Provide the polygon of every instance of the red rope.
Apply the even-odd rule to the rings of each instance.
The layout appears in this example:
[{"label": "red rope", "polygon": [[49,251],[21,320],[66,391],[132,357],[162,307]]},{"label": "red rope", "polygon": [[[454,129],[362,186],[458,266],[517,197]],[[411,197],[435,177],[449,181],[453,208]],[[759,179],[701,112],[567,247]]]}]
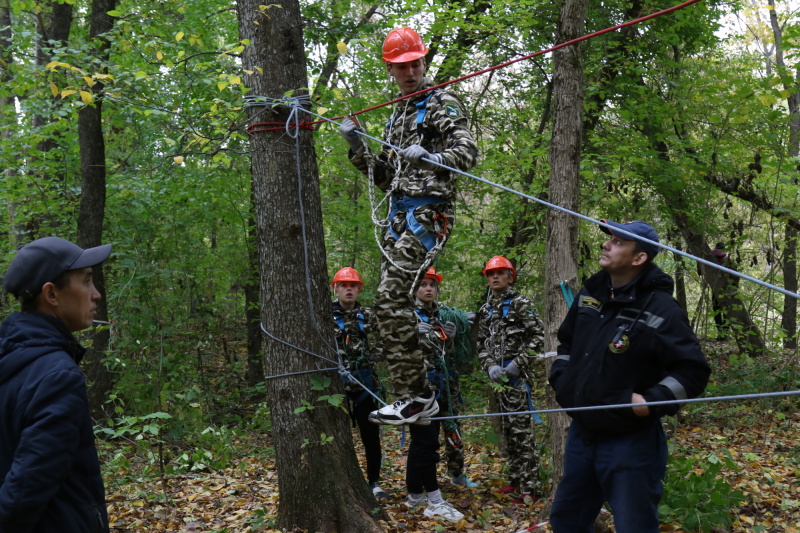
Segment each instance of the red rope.
[{"label": "red rope", "polygon": [[[259,123],[255,123],[248,127],[247,132],[249,134],[271,131],[286,130],[287,128],[287,123],[283,122],[263,122]],[[292,128],[296,127],[300,129],[314,130],[313,122],[306,121],[302,121],[299,123],[288,123],[288,127]],[[266,128],[261,126],[271,126]]]},{"label": "red rope", "polygon": [[[335,117],[329,120],[339,120],[349,116],[354,116],[399,102],[406,99],[438,89],[483,74],[526,60],[608,33],[658,17],[684,8],[701,1],[702,0],[688,0],[682,3],[666,9],[623,23],[576,38],[543,50],[527,55],[481,70],[463,76],[407,95],[355,112]],[[283,128],[253,129],[257,126],[278,124],[276,123],[259,123],[252,126],[248,129],[248,133],[277,130]],[[301,129],[313,129],[313,125],[324,122],[322,119],[317,121],[300,123]],[[281,123],[284,128],[286,125]]]}]

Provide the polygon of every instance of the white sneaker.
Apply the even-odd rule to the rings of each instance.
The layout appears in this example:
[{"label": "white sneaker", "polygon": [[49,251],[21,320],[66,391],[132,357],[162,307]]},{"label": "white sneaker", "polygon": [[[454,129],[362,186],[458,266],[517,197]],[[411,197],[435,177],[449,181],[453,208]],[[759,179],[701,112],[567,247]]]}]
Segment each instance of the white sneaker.
[{"label": "white sneaker", "polygon": [[440,516],[450,521],[457,522],[463,519],[465,516],[453,507],[445,499],[443,501],[437,504],[429,504],[423,513],[427,517],[432,518],[436,516]]},{"label": "white sneaker", "polygon": [[413,495],[409,494],[405,503],[408,508],[413,509],[427,504],[428,502],[427,495],[423,494],[418,497],[414,497]]},{"label": "white sneaker", "polygon": [[389,495],[381,488],[377,482],[370,483],[370,487],[376,500],[389,500]]},{"label": "white sneaker", "polygon": [[400,425],[414,423],[419,419],[434,416],[439,412],[439,406],[435,399],[435,394],[429,391],[430,398],[426,398],[422,396],[400,400],[370,413],[368,418],[371,423],[379,424]]}]

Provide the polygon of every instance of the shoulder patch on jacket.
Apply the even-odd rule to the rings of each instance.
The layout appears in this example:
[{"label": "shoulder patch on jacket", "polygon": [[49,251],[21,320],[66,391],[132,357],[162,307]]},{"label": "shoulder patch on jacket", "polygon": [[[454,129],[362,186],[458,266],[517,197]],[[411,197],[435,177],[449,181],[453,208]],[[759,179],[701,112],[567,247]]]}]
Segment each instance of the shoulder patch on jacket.
[{"label": "shoulder patch on jacket", "polygon": [[599,309],[602,303],[598,300],[589,296],[582,296],[578,307],[590,307],[594,309]]},{"label": "shoulder patch on jacket", "polygon": [[460,116],[460,111],[457,105],[453,104],[446,104],[445,109],[445,114],[448,116],[452,118],[456,118]]}]

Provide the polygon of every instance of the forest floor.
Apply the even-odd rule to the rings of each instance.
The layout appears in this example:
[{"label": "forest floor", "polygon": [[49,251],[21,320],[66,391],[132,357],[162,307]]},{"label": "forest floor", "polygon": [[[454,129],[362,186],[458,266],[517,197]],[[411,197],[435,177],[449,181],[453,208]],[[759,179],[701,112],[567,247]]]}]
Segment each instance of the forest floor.
[{"label": "forest floor", "polygon": [[[729,405],[721,410],[699,408],[669,432],[671,455],[676,461],[673,486],[679,494],[666,495],[662,502],[673,506],[667,517],[663,511],[661,531],[679,533],[693,531],[765,533],[800,533],[800,401],[795,397],[777,402],[766,400]],[[270,527],[277,513],[279,496],[276,470],[269,436],[253,435],[235,437],[234,447],[240,451],[231,468],[158,476],[135,476],[128,470],[123,477],[105,468],[111,532],[261,533],[278,531]],[[492,492],[505,485],[504,462],[488,419],[469,419],[463,431],[469,478],[480,486],[471,489],[452,485],[441,464],[440,481],[444,495],[466,518],[457,524],[427,519],[420,509],[412,511],[405,507],[405,449],[400,448],[401,429],[387,426],[382,434],[384,448],[383,487],[391,496],[382,506],[389,518],[383,525],[386,533],[405,533],[447,531],[513,533],[525,531],[551,532],[547,519],[548,500],[514,506],[510,497]],[[599,522],[607,532],[614,532],[611,517],[605,513]],[[726,501],[728,489],[741,492],[741,501]],[[100,443],[101,455],[108,461],[112,445]],[[713,516],[722,512],[728,525],[719,527]],[[543,445],[548,437],[540,430],[536,440]],[[694,524],[692,516],[701,516],[701,523],[685,529],[686,524]],[[547,470],[548,457],[541,458]],[[363,453],[358,449],[359,460],[363,461]],[[355,432],[354,442],[361,443]]]}]

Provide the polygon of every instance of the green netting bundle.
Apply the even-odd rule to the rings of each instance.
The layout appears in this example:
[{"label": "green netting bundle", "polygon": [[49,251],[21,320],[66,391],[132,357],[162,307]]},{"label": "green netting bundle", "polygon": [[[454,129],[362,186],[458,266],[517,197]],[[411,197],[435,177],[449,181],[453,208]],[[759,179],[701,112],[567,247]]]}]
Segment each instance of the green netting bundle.
[{"label": "green netting bundle", "polygon": [[448,355],[449,363],[457,369],[462,369],[470,366],[476,355],[473,341],[471,333],[471,325],[467,317],[465,312],[458,309],[442,305],[439,311],[439,316],[442,322],[453,322],[456,326],[456,336],[453,347],[453,353]]}]

